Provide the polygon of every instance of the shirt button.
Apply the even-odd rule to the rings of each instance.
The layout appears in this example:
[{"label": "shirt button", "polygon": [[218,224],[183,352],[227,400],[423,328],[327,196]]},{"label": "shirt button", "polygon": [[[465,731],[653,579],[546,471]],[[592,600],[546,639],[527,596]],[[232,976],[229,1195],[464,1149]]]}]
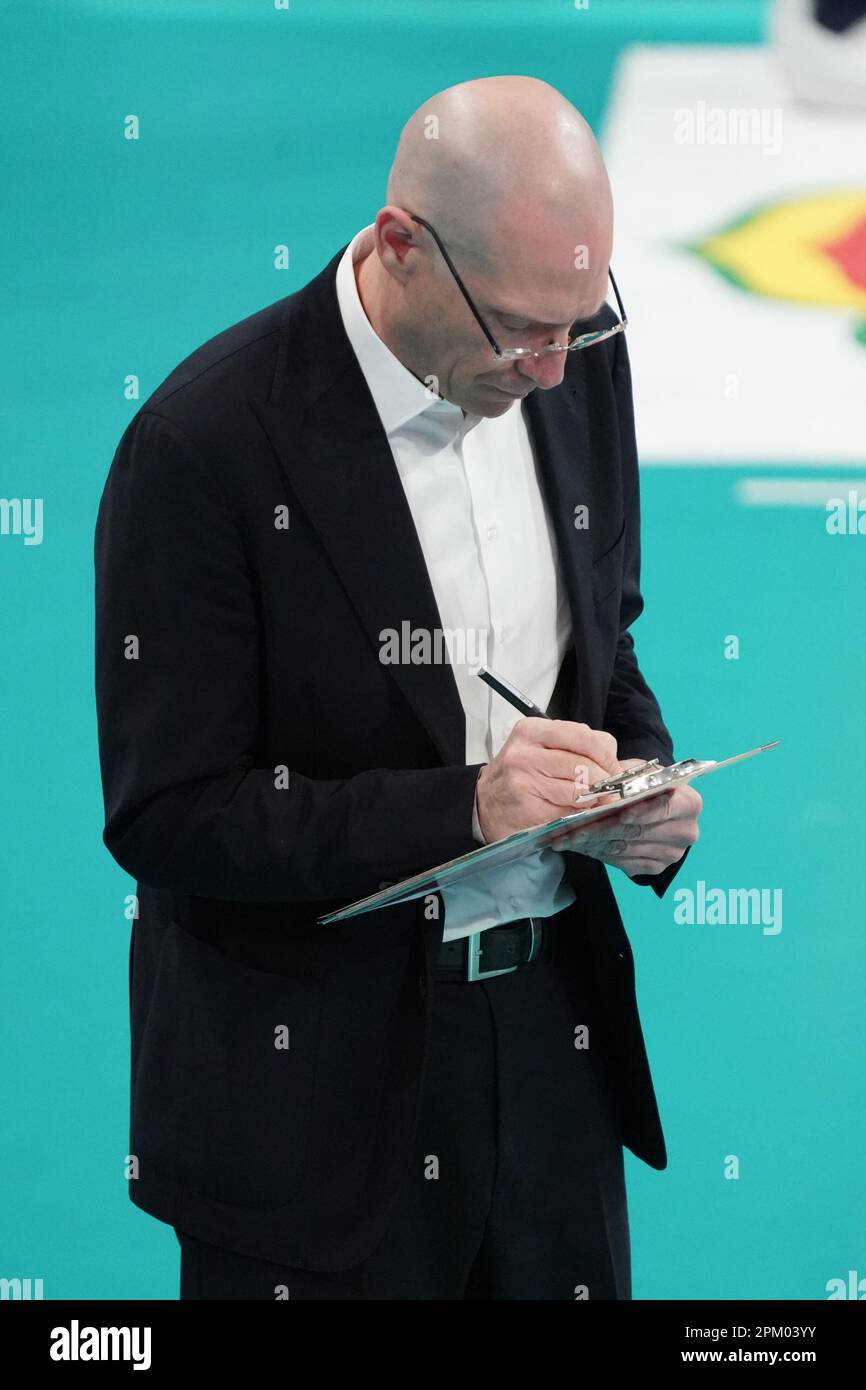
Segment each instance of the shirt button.
[{"label": "shirt button", "polygon": [[486,532],[488,540],[492,540],[496,538],[498,534],[498,529],[495,525],[491,525],[487,527],[487,532]]},{"label": "shirt button", "polygon": [[521,903],[519,899],[515,896],[511,896],[509,900],[512,909],[517,910],[521,908]]},{"label": "shirt button", "polygon": [[512,637],[512,629],[508,626],[504,626],[500,632],[500,641],[507,642]]}]

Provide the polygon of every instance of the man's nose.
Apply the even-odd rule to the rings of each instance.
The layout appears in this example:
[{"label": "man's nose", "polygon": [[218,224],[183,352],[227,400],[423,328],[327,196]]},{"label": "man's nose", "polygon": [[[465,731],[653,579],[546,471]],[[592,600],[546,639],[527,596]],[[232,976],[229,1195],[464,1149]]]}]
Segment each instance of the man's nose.
[{"label": "man's nose", "polygon": [[542,389],[550,389],[561,384],[564,377],[567,355],[566,351],[545,353],[541,356],[516,360],[520,374],[528,378]]}]

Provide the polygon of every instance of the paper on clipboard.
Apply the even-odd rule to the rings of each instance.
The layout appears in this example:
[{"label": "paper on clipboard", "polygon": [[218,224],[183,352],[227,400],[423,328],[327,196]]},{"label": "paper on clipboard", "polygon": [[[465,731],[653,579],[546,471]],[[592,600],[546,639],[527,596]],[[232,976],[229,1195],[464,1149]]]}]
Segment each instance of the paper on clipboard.
[{"label": "paper on clipboard", "polygon": [[558,837],[585,824],[616,812],[623,808],[662,794],[673,786],[687,784],[697,778],[752,757],[777,745],[777,740],[720,761],[687,759],[645,775],[643,779],[623,774],[623,781],[650,781],[654,783],[641,790],[616,796],[609,794],[604,802],[563,816],[542,825],[518,832],[422,872],[319,918],[319,923],[324,925],[358,916],[378,908],[405,902],[469,878],[477,872],[515,862],[530,853],[548,846]]}]

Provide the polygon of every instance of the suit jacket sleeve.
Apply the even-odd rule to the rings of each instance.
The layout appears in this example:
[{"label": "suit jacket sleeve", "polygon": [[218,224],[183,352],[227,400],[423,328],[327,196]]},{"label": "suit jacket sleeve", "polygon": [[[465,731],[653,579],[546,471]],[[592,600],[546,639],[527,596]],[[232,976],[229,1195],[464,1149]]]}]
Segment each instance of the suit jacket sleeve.
[{"label": "suit jacket sleeve", "polygon": [[[603,725],[618,740],[618,758],[659,758],[665,765],[675,760],[672,739],[664,723],[657,700],[640,672],[630,629],[643,610],[644,604],[640,589],[640,501],[637,451],[630,367],[624,334],[618,334],[614,357],[614,384],[620,432],[620,450],[626,534],[619,637],[613,674],[609,689]],[[651,886],[660,898],[686,859],[687,849],[679,860],[658,875],[639,875],[632,878],[635,883]]]},{"label": "suit jacket sleeve", "polygon": [[257,591],[241,533],[206,463],[182,429],[147,408],[131,421],[115,454],[100,505],[95,536],[96,695],[99,749],[105,807],[104,842],[118,863],[141,883],[172,892],[242,901],[315,901],[358,895],[474,848],[472,817],[477,766],[450,766],[413,770],[372,770],[341,780],[318,780],[261,763],[254,755],[264,657],[257,629]]}]

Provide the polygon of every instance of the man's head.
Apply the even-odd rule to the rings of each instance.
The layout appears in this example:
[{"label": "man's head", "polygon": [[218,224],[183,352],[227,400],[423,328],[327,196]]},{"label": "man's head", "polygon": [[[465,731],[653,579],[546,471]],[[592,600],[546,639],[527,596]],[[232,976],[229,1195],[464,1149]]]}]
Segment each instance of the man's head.
[{"label": "man's head", "polygon": [[374,249],[356,268],[361,299],[372,326],[404,365],[423,381],[433,378],[439,395],[482,417],[503,415],[516,396],[561,384],[568,354],[550,353],[538,358],[500,360],[477,323],[431,233],[409,215],[413,213],[429,222],[442,240],[477,309],[499,347],[539,347],[566,339],[574,322],[594,316],[606,298],[612,239],[612,199],[606,171],[590,126],[557,90],[536,78],[503,75],[461,83],[427,99],[404,125],[388,181],[385,205],[376,216]]}]

